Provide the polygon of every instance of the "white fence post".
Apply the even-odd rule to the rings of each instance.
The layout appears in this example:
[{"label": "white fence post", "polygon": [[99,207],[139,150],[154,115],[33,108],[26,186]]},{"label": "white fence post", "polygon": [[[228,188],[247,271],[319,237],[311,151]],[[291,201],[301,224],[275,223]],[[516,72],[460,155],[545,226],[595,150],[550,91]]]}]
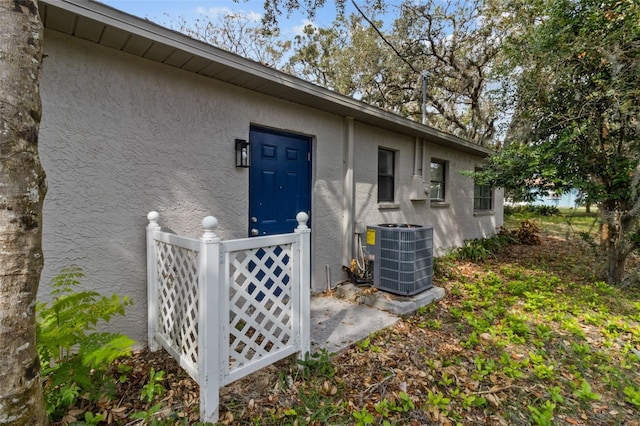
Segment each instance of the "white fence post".
[{"label": "white fence post", "polygon": [[155,352],[159,347],[156,338],[158,327],[158,288],[157,265],[157,259],[155,243],[153,237],[153,233],[162,230],[158,222],[159,217],[159,213],[155,211],[150,211],[147,216],[149,223],[146,228],[147,250],[147,290],[148,324],[148,346],[150,351]]},{"label": "white fence post", "polygon": [[299,226],[295,229],[295,233],[299,235],[299,260],[300,264],[298,269],[300,286],[300,299],[299,303],[300,311],[299,316],[301,336],[299,358],[304,359],[306,354],[310,351],[310,309],[311,263],[310,261],[311,231],[307,225],[308,216],[305,212],[300,212],[295,216]]},{"label": "white fence post", "polygon": [[217,219],[212,216],[207,216],[202,220],[203,234],[200,239],[199,270],[198,280],[199,302],[198,335],[198,368],[200,391],[200,422],[217,422],[219,415],[219,392],[222,372],[220,350],[220,332],[219,309],[225,309],[220,298],[220,253],[220,239],[215,233],[218,223]]},{"label": "white fence post", "polygon": [[[311,263],[310,259],[311,231],[307,225],[308,215],[303,212],[296,214],[298,225],[293,234],[264,237],[255,240],[243,239],[222,242],[215,232],[219,221],[209,215],[202,220],[203,232],[199,240],[162,232],[158,223],[159,215],[156,211],[147,215],[149,222],[146,229],[147,243],[148,330],[149,349],[155,351],[161,345],[170,352],[200,385],[200,421],[216,423],[219,417],[219,391],[221,386],[296,352],[302,360],[310,349],[310,305]],[[234,293],[246,291],[243,287],[247,282],[229,282],[232,261],[235,274],[244,274],[251,284],[252,277],[256,278],[255,286],[265,285],[266,280],[254,277],[258,271],[244,264],[246,260],[238,260],[237,256],[256,256],[255,250],[262,247],[273,262],[283,262],[282,271],[287,269],[287,255],[292,264],[290,280],[297,284],[289,289],[288,301],[274,301],[275,305],[282,303],[291,307],[286,327],[291,327],[292,338],[286,343],[274,339],[274,351],[260,347],[255,350],[263,351],[255,358],[251,356],[230,366],[229,343],[229,287],[234,285]],[[184,298],[196,292],[196,285],[197,291],[198,317],[194,318],[190,311],[179,314],[189,316],[175,321],[171,318],[168,324],[160,324],[160,297]],[[176,340],[175,333],[182,319],[189,319],[189,327],[197,319],[197,352],[193,351],[193,342],[189,342],[189,354]],[[269,281],[277,281],[279,274],[271,270],[271,266],[261,263],[263,257],[257,256],[251,264],[263,267]],[[188,259],[187,267],[175,269],[176,257]],[[181,309],[195,309],[194,301],[190,299],[188,304],[179,303]],[[192,274],[197,253],[197,283],[193,283]],[[263,314],[275,322],[279,321],[268,308]],[[165,279],[167,289],[175,289],[177,285],[181,293],[170,292],[165,296]],[[288,247],[292,250],[282,254],[282,247]],[[164,277],[164,270],[176,272],[166,272],[170,277]],[[260,308],[259,304],[253,304],[256,309]],[[255,327],[260,328],[260,324],[255,323]],[[233,311],[238,314],[247,312]]]}]

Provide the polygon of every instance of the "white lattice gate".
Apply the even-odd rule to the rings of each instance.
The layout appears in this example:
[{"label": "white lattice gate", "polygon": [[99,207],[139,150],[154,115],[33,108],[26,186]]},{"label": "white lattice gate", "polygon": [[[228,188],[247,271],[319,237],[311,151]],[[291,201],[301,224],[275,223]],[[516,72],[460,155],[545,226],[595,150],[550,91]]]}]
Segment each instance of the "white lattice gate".
[{"label": "white lattice gate", "polygon": [[298,227],[290,234],[223,241],[215,235],[217,220],[210,216],[202,220],[204,231],[200,239],[188,238],[161,231],[158,212],[148,213],[147,239],[148,315],[148,338],[150,350],[155,351],[160,346],[170,353],[200,386],[200,421],[216,422],[219,414],[219,388],[294,353],[303,358],[310,345],[309,305],[310,297],[310,230],[306,225],[308,217],[304,212],[297,215]]}]

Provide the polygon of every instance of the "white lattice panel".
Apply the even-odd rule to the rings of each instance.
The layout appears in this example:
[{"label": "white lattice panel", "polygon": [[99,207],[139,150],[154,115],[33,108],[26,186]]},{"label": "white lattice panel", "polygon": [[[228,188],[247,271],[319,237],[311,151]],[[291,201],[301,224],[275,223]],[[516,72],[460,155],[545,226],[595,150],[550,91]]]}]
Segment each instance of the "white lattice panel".
[{"label": "white lattice panel", "polygon": [[230,284],[229,317],[230,322],[229,343],[229,371],[241,367],[291,344],[294,338],[293,319],[291,243],[275,246],[231,252],[229,263]]},{"label": "white lattice panel", "polygon": [[156,241],[156,253],[158,276],[158,316],[159,332],[171,345],[173,350],[180,354],[183,360],[197,368],[198,319],[198,252],[174,245]]},{"label": "white lattice panel", "polygon": [[306,225],[309,216],[301,211],[296,217],[298,225],[294,233],[224,241],[220,240],[215,233],[218,221],[210,215],[202,220],[203,233],[199,240],[163,231],[159,224],[159,214],[154,211],[147,214],[147,252],[149,348],[153,351],[161,344],[200,385],[200,420],[215,423],[219,418],[219,388],[297,352],[300,358],[309,350],[310,229]]}]

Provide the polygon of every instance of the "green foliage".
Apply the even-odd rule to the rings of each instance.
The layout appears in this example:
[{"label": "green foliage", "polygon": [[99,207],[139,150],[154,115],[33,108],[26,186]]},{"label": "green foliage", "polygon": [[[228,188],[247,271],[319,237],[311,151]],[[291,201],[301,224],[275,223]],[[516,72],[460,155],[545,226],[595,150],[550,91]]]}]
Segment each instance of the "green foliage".
[{"label": "green foliage", "polygon": [[396,411],[405,412],[415,409],[414,403],[410,396],[406,393],[401,391],[398,395],[399,403],[400,401],[399,408],[396,409]]},{"label": "green foliage", "polygon": [[541,351],[538,353],[529,352],[529,358],[531,362],[533,374],[540,379],[544,379],[553,380],[555,377],[555,368],[554,364],[550,362],[546,363],[547,360],[545,352]]},{"label": "green foliage", "polygon": [[560,211],[556,206],[541,205],[528,204],[524,205],[517,205],[513,206],[509,205],[505,205],[503,211],[505,215],[509,215],[525,213],[534,215],[547,217],[552,216],[560,215]]},{"label": "green foliage", "polygon": [[634,405],[635,407],[640,408],[640,388],[639,388],[632,386],[628,386],[624,388],[624,394],[627,396],[626,401]]},{"label": "green foliage", "polygon": [[371,339],[372,338],[368,337],[358,342],[356,342],[356,347],[357,347],[359,351],[368,351],[366,350],[373,352],[381,352],[381,350],[378,346],[371,344]]},{"label": "green foliage", "polygon": [[500,363],[503,366],[502,373],[507,377],[518,379],[525,377],[523,369],[528,363],[528,360],[520,361],[511,358],[509,354],[503,352],[501,356]]},{"label": "green foliage", "polygon": [[135,420],[142,420],[144,424],[157,425],[161,424],[157,418],[157,415],[163,407],[163,402],[158,403],[153,405],[147,410],[139,411],[134,413],[129,416],[130,419]]},{"label": "green foliage", "polygon": [[445,279],[450,279],[457,275],[458,271],[456,269],[454,262],[455,256],[451,254],[446,255],[433,258],[433,273],[434,277],[444,280]]},{"label": "green foliage", "polygon": [[418,326],[422,328],[427,328],[435,330],[441,329],[442,327],[442,321],[438,319],[434,319],[430,318],[431,319],[426,319],[425,321],[418,323]]},{"label": "green foliage", "polygon": [[100,423],[102,421],[106,419],[106,416],[102,414],[94,414],[90,412],[85,412],[84,417],[86,426],[87,425],[96,425]]},{"label": "green foliage", "polygon": [[477,380],[481,381],[487,376],[491,374],[496,371],[496,364],[494,360],[490,358],[486,358],[481,355],[477,355],[473,360],[475,365],[475,369],[472,373],[472,377]]},{"label": "green foliage", "polygon": [[492,254],[485,246],[482,239],[473,239],[471,240],[466,240],[463,246],[458,248],[456,252],[457,257],[461,260],[468,260],[477,263],[486,261]]},{"label": "green foliage", "polygon": [[355,425],[356,424],[357,426],[361,426],[373,424],[374,420],[374,416],[370,413],[366,407],[364,407],[359,411],[353,411],[352,414],[353,417],[356,421]]},{"label": "green foliage", "polygon": [[[403,318],[402,322],[356,344],[334,359],[335,373],[330,380],[311,372],[320,359],[308,357],[307,372],[289,359],[290,372],[280,373],[295,378],[285,385],[282,381],[262,399],[264,405],[274,406],[271,419],[256,407],[252,414],[253,424],[276,425],[309,424],[352,424],[401,425],[415,421],[421,424],[441,423],[462,424],[490,423],[547,425],[584,417],[603,424],[627,424],[637,416],[640,393],[637,383],[640,307],[637,291],[620,289],[567,270],[565,265],[583,254],[587,263],[593,259],[581,244],[545,241],[545,246],[521,257],[510,256],[477,266],[454,262],[460,272],[444,285],[451,290],[444,302],[426,306]],[[245,420],[240,414],[246,405],[234,412],[238,423]],[[541,268],[532,258],[545,263]],[[370,350],[377,345],[381,352]]]},{"label": "green foliage", "polygon": [[491,237],[466,240],[462,246],[454,250],[451,255],[456,259],[463,260],[467,260],[476,263],[486,262],[487,260],[504,251],[506,247],[512,244],[518,243],[517,236],[505,229],[501,229],[500,233]]},{"label": "green foliage", "polygon": [[472,407],[485,407],[488,403],[487,399],[483,397],[472,395],[462,394],[461,396],[462,404],[463,408],[468,409]]},{"label": "green foliage", "polygon": [[149,403],[153,402],[155,398],[164,395],[166,390],[163,384],[164,378],[164,371],[160,371],[156,372],[154,368],[151,367],[148,381],[143,387],[141,391],[141,399]]},{"label": "green foliage", "polygon": [[151,366],[148,382],[142,387],[140,394],[140,399],[147,402],[148,409],[136,412],[130,415],[129,417],[134,420],[138,419],[143,421],[146,424],[159,425],[160,421],[158,420],[157,415],[161,410],[163,406],[162,401],[152,405],[151,404],[166,393],[166,389],[163,384],[164,380],[164,371],[157,371]]},{"label": "green foliage", "polygon": [[551,400],[552,401],[556,403],[562,403],[564,402],[564,398],[562,394],[562,389],[558,386],[554,386],[548,390]]},{"label": "green foliage", "polygon": [[104,394],[109,395],[116,383],[106,374],[108,368],[116,358],[130,354],[130,348],[134,342],[125,335],[95,331],[100,320],[106,323],[115,315],[124,315],[124,309],[133,303],[129,298],[115,295],[111,297],[101,296],[95,291],[76,291],[83,274],[79,267],[69,267],[64,269],[52,281],[54,301],[50,305],[46,303],[37,303],[37,339],[43,379],[47,414],[54,420],[58,419],[68,407],[73,406],[81,395],[88,395],[89,401],[94,401]]},{"label": "green foliage", "polygon": [[324,349],[311,355],[306,352],[304,360],[297,359],[297,363],[302,367],[302,373],[305,378],[309,378],[315,376],[319,376],[331,378],[335,375],[335,369],[331,362],[331,354],[325,349]]},{"label": "green foliage", "polygon": [[[319,28],[310,24],[304,27],[302,34],[296,36],[294,40],[295,53],[291,57],[289,63],[291,71],[302,78],[345,95],[352,96],[359,92],[364,95],[363,102],[375,103],[378,96],[377,91],[364,89],[372,89],[372,84],[376,76],[385,62],[395,60],[392,56],[382,54],[382,41],[378,37],[374,29],[367,25],[363,25],[363,17],[356,15],[338,17],[329,28]],[[373,56],[372,52],[380,53]]]},{"label": "green foliage", "polygon": [[451,399],[444,396],[442,393],[429,391],[427,398],[427,405],[430,407],[436,408],[442,411],[447,409],[451,401]]},{"label": "green foliage", "polygon": [[515,112],[507,141],[508,147],[492,157],[477,181],[502,188],[524,199],[574,188],[584,195],[584,202],[598,204],[606,244],[601,247],[605,260],[602,271],[610,285],[622,283],[626,256],[636,247],[635,238],[640,227],[636,207],[640,199],[640,126],[635,125],[640,117],[640,25],[640,3],[633,0],[558,0],[539,2],[510,18],[522,26],[508,37],[505,48],[506,55],[504,74],[512,87],[518,88],[509,98],[514,101],[511,107]]},{"label": "green foliage", "polygon": [[[501,53],[495,26],[477,24],[488,12],[481,1],[468,8],[464,3],[450,1],[445,8],[440,1],[428,0],[415,4],[392,2],[397,13],[393,23],[384,24],[376,18],[374,10],[378,7],[384,7],[384,1],[365,9],[366,18],[359,14],[341,15],[327,28],[307,25],[303,34],[295,37],[295,53],[291,58],[289,71],[307,80],[346,95],[356,97],[364,102],[415,120],[421,120],[422,86],[421,73],[428,72],[429,76],[426,94],[428,105],[426,117],[429,125],[484,146],[491,144],[496,131],[494,123],[499,113],[489,89],[490,69],[494,58]],[[288,8],[297,8],[305,2],[291,1]],[[423,40],[418,49],[414,40]],[[338,8],[344,5],[344,1],[336,1]],[[440,43],[447,38],[450,43]],[[424,28],[429,28],[427,37]],[[313,2],[317,6],[323,2]]]},{"label": "green foliage", "polygon": [[601,399],[600,395],[592,391],[592,387],[586,380],[582,379],[579,387],[574,390],[573,394],[579,398],[586,401],[592,401]]},{"label": "green foliage", "polygon": [[541,407],[528,406],[529,410],[531,411],[533,420],[537,426],[548,426],[552,425],[553,413],[556,407],[554,403],[550,401],[546,401]]},{"label": "green foliage", "polygon": [[389,400],[385,398],[374,405],[374,408],[377,414],[386,419],[390,417],[395,413],[406,413],[416,408],[415,407],[414,403],[410,396],[404,392],[400,391],[397,398]]}]

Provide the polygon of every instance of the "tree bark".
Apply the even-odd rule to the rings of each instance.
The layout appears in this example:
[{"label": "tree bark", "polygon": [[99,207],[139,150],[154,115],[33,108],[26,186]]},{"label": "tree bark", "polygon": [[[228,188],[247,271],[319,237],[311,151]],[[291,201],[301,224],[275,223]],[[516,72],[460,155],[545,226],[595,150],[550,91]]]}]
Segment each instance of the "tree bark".
[{"label": "tree bark", "polygon": [[622,283],[624,277],[626,261],[629,253],[629,244],[628,237],[631,232],[633,225],[633,220],[623,212],[615,211],[611,208],[607,206],[600,206],[601,222],[601,245],[605,259],[605,267],[604,274],[606,282],[611,285],[618,285]]},{"label": "tree bark", "polygon": [[42,243],[42,205],[46,190],[45,175],[40,162],[37,147],[41,108],[38,84],[42,57],[42,29],[36,0],[0,0],[0,351],[0,425],[42,425],[48,423],[45,413],[35,329],[35,302],[43,264]]}]

